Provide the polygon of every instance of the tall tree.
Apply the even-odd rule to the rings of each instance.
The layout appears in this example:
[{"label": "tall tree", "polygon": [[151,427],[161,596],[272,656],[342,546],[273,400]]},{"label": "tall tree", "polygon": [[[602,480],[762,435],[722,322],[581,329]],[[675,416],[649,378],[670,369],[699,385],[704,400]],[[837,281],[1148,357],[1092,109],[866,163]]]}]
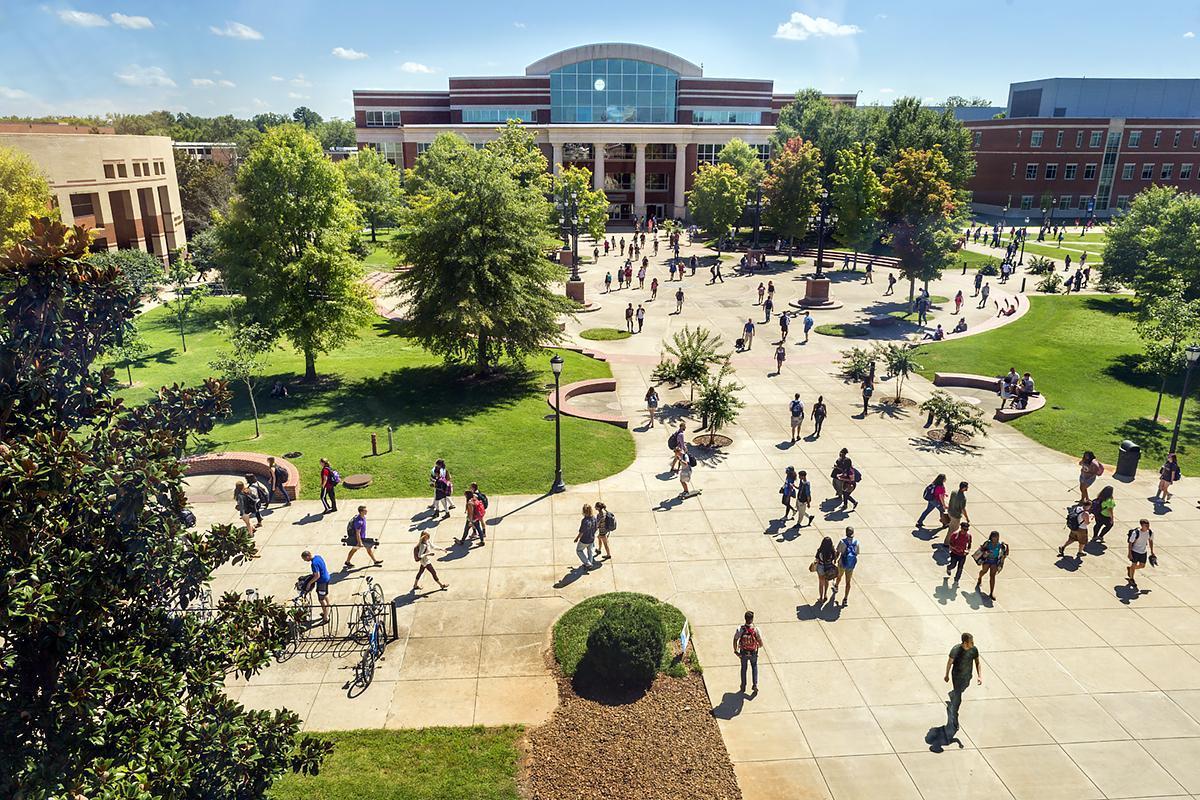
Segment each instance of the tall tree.
[{"label": "tall tree", "polygon": [[358,213],[349,195],[341,170],[326,158],[317,139],[296,124],[270,128],[239,169],[236,188],[227,217],[218,222],[221,267],[229,287],[245,296],[250,317],[285,336],[305,356],[305,380],[316,380],[316,355],[335,350],[355,335],[372,311],[366,290],[361,283],[362,267],[348,249],[359,226]]},{"label": "tall tree", "polygon": [[964,191],[975,170],[975,157],[970,133],[960,121],[955,118],[951,108],[938,112],[924,106],[917,97],[898,98],[886,115],[883,126],[876,139],[878,153],[885,163],[895,163],[905,150],[939,150],[949,166],[946,178],[955,191]]},{"label": "tall tree", "polygon": [[734,137],[722,148],[717,159],[718,163],[731,165],[740,177],[746,182],[749,192],[754,192],[760,185],[766,174],[766,168],[758,155],[758,151],[739,138]]},{"label": "tall tree", "polygon": [[1139,365],[1139,370],[1160,377],[1160,385],[1153,419],[1157,422],[1168,379],[1181,371],[1185,361],[1185,348],[1195,342],[1200,330],[1200,300],[1188,297],[1182,280],[1171,280],[1161,295],[1146,298],[1142,303],[1136,329],[1145,346],[1143,360]]},{"label": "tall tree", "polygon": [[260,671],[287,637],[287,610],[269,599],[245,600],[231,592],[207,618],[183,612],[222,564],[244,562],[257,556],[254,540],[241,525],[189,530],[181,515],[187,504],[181,453],[190,435],[206,433],[228,406],[228,390],[215,380],[196,388],[165,387],[145,405],[131,406],[114,398],[113,367],[94,367],[133,317],[136,300],[115,268],[86,263],[87,233],[44,220],[33,226],[31,246],[0,257],[0,499],[4,522],[0,527],[0,629],[3,633],[3,658],[0,662],[0,796],[37,798],[176,798],[180,800],[238,800],[263,797],[277,776],[290,770],[315,771],[330,745],[298,734],[302,720],[290,711],[250,711],[224,694],[228,676],[250,677]]},{"label": "tall tree", "polygon": [[[587,167],[567,166],[562,167],[558,175],[554,177],[555,188],[554,193],[556,207],[554,216],[560,219],[572,204],[577,212],[577,233],[590,235],[594,240],[599,241],[604,237],[608,218],[608,199],[603,191],[593,189],[592,172]],[[562,224],[556,220],[555,225]]]},{"label": "tall tree", "polygon": [[164,269],[161,259],[143,250],[129,249],[98,252],[90,255],[88,259],[91,263],[114,267],[119,270],[124,280],[128,282],[136,297],[141,298],[154,292],[164,279]]},{"label": "tall tree", "polygon": [[214,212],[224,212],[232,195],[234,183],[233,170],[227,165],[197,159],[180,150],[174,152],[175,167],[186,234],[190,238],[211,226]]},{"label": "tall tree", "polygon": [[1182,193],[1170,186],[1153,186],[1134,196],[1128,212],[1120,216],[1109,226],[1101,271],[1105,278],[1133,288],[1141,298],[1164,296],[1177,278],[1182,281],[1185,295],[1189,298],[1200,298],[1200,197],[1192,193]]},{"label": "tall tree", "polygon": [[725,164],[708,165],[704,163],[695,173],[692,189],[688,196],[688,208],[693,218],[706,230],[717,238],[717,251],[719,257],[724,237],[729,233],[730,229],[743,215],[746,203],[747,184],[731,165]]},{"label": "tall tree", "polygon": [[353,147],[356,143],[355,125],[353,121],[335,117],[322,121],[315,130],[322,145],[326,150],[336,147]]},{"label": "tall tree", "polygon": [[916,280],[927,282],[939,278],[943,270],[951,264],[958,232],[963,219],[963,212],[958,195],[951,183],[952,167],[939,150],[910,150],[901,151],[897,160],[887,168],[882,180],[885,212],[888,226],[886,237],[900,261],[900,267],[910,283],[909,301],[914,297]]},{"label": "tall tree", "polygon": [[30,158],[22,152],[0,145],[0,254],[5,253],[29,234],[31,217],[44,217],[51,213],[51,196],[47,180]]},{"label": "tall tree", "polygon": [[186,332],[186,325],[190,316],[209,294],[208,285],[194,283],[195,270],[188,259],[174,259],[170,263],[166,272],[166,284],[170,294],[163,304],[175,319],[181,338],[182,351],[187,353]]},{"label": "tall tree", "polygon": [[251,121],[254,127],[261,133],[265,133],[268,128],[286,124],[294,120],[286,115],[273,112],[264,112],[254,116]]},{"label": "tall tree", "polygon": [[[807,234],[813,217],[819,210],[819,202],[822,189],[821,171],[823,162],[821,153],[814,145],[799,138],[791,138],[776,152],[762,185],[766,202],[765,219],[778,235],[791,241],[804,238]],[[789,246],[788,261],[792,262],[792,248]]]},{"label": "tall tree", "polygon": [[402,196],[401,177],[399,171],[374,149],[368,147],[358,151],[350,157],[339,162],[350,196],[371,228],[371,242],[377,241],[377,227],[393,222],[398,211]]},{"label": "tall tree", "polygon": [[496,155],[507,167],[521,188],[533,188],[547,195],[551,189],[551,178],[546,157],[537,145],[534,134],[518,120],[509,120],[505,125],[497,129],[497,136],[486,144],[486,149]]},{"label": "tall tree", "polygon": [[317,127],[323,121],[321,115],[305,106],[295,108],[292,114],[292,120],[297,123],[302,125],[306,130],[311,130]]},{"label": "tall tree", "polygon": [[883,194],[881,182],[876,172],[877,164],[874,145],[868,142],[858,142],[848,148],[839,152],[836,157],[836,169],[831,178],[831,198],[837,222],[834,235],[839,242],[854,251],[854,263],[857,264],[857,253],[871,248],[882,232],[882,226],[879,217],[883,207]]},{"label": "tall tree", "polygon": [[552,206],[539,185],[521,185],[521,171],[513,169],[513,158],[501,148],[474,149],[457,145],[448,137],[440,137],[418,163],[419,178],[399,219],[406,233],[391,245],[399,260],[412,267],[394,277],[394,285],[408,306],[407,331],[423,345],[448,361],[472,361],[478,373],[490,371],[503,356],[519,361],[560,340],[559,315],[570,312],[571,302],[554,291],[560,271],[544,254],[556,244],[551,221]]},{"label": "tall tree", "polygon": [[229,343],[229,349],[218,351],[216,358],[209,362],[210,367],[219,373],[224,380],[241,382],[245,387],[255,426],[255,439],[260,436],[259,419],[255,391],[258,383],[266,369],[269,355],[275,346],[275,338],[270,329],[257,323],[235,322],[222,326]]}]

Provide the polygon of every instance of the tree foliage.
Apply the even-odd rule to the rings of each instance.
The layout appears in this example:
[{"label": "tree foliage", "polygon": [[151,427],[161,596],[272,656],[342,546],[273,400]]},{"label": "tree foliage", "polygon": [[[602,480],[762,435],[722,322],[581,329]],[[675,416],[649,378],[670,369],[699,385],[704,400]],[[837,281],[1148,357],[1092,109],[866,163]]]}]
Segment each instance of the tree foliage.
[{"label": "tree foliage", "polygon": [[162,261],[156,256],[145,251],[134,249],[125,250],[107,250],[92,254],[88,257],[91,263],[97,264],[118,269],[122,277],[129,285],[135,296],[140,298],[153,293],[162,282],[165,275]]},{"label": "tree foliage", "polygon": [[535,135],[518,120],[512,119],[498,129],[496,137],[488,141],[485,147],[505,166],[521,189],[534,189],[547,196],[551,190],[551,180],[548,161],[536,143]]},{"label": "tree foliage", "polygon": [[519,361],[560,340],[559,316],[570,311],[570,301],[555,292],[559,269],[545,257],[556,241],[550,223],[553,211],[540,180],[513,165],[533,162],[533,158],[510,151],[514,143],[476,151],[458,137],[443,134],[418,161],[400,223],[406,234],[391,245],[399,260],[412,268],[395,276],[394,284],[407,306],[406,331],[423,345],[448,361],[472,361],[479,372],[489,370],[503,356]]},{"label": "tree foliage", "polygon": [[1182,280],[1184,295],[1189,298],[1200,298],[1200,196],[1193,193],[1182,193],[1172,186],[1153,186],[1139,193],[1134,197],[1129,209],[1109,226],[1101,271],[1104,276],[1133,289],[1142,298],[1168,295],[1177,279]]},{"label": "tree foliage", "polygon": [[316,379],[316,355],[335,350],[355,335],[372,311],[365,288],[361,285],[362,267],[349,250],[358,229],[358,215],[340,169],[326,158],[315,138],[295,124],[271,128],[239,169],[236,192],[227,215],[218,225],[221,267],[229,288],[244,295],[249,316],[287,338],[306,358],[305,380]]},{"label": "tree foliage", "polygon": [[399,171],[378,152],[368,147],[341,161],[338,165],[343,174],[349,195],[370,227],[372,243],[377,240],[377,228],[392,222],[398,214],[402,196],[401,176]]},{"label": "tree foliage", "polygon": [[[764,216],[778,236],[802,240],[807,234],[818,208],[822,187],[821,173],[822,153],[812,144],[799,138],[792,138],[776,151],[762,185],[766,205]],[[789,247],[789,261],[792,254]]]},{"label": "tree foliage", "polygon": [[196,388],[164,387],[145,405],[130,407],[114,396],[113,368],[95,367],[131,320],[137,301],[116,268],[86,261],[87,232],[41,219],[26,244],[0,260],[0,490],[0,655],[0,796],[42,800],[54,798],[176,798],[180,800],[237,800],[263,797],[277,776],[289,770],[315,771],[329,745],[297,734],[302,720],[290,711],[248,711],[222,691],[228,675],[252,676],[263,668],[287,635],[287,611],[267,598],[250,602],[227,594],[210,617],[181,613],[222,564],[246,562],[258,553],[246,528],[219,524],[207,530],[189,529],[182,520],[186,499],[180,454],[189,435],[206,433],[228,406],[228,391],[213,379]]},{"label": "tree foliage", "polygon": [[836,240],[854,251],[856,260],[858,252],[870,249],[882,233],[880,216],[883,206],[883,188],[877,172],[877,160],[874,145],[868,142],[857,142],[850,147],[837,153],[835,170],[830,180],[830,193],[836,220],[834,235]]},{"label": "tree foliage", "polygon": [[211,226],[214,213],[224,213],[233,192],[234,176],[232,168],[228,165],[197,159],[183,151],[177,149],[174,154],[175,167],[185,228],[188,239]]},{"label": "tree foliage", "polygon": [[313,110],[305,106],[301,106],[294,109],[291,116],[293,122],[300,124],[307,130],[311,130],[318,127],[322,123],[323,119],[321,115]]},{"label": "tree foliage", "polygon": [[275,337],[269,328],[254,322],[233,322],[221,326],[229,343],[229,349],[218,351],[216,357],[208,363],[224,380],[241,382],[246,389],[255,424],[255,439],[260,435],[258,414],[255,391],[258,382],[267,368],[270,353],[276,346]]},{"label": "tree foliage", "polygon": [[207,285],[192,283],[195,276],[193,268],[186,259],[178,259],[171,262],[166,273],[167,285],[170,295],[162,303],[175,319],[181,338],[182,352],[187,353],[186,334],[186,325],[189,317],[210,293]]},{"label": "tree foliage", "polygon": [[890,375],[895,379],[896,383],[895,403],[899,403],[902,398],[902,390],[905,380],[911,375],[919,370],[921,366],[916,360],[916,346],[907,343],[903,344],[891,342],[879,346],[878,351]]},{"label": "tree foliage", "polygon": [[585,167],[563,166],[558,175],[554,177],[555,187],[554,195],[559,209],[564,210],[564,197],[571,196],[571,201],[577,210],[578,227],[581,233],[589,234],[593,239],[599,241],[604,237],[608,218],[608,199],[603,191],[593,189],[592,172]]},{"label": "tree foliage", "polygon": [[1182,371],[1185,365],[1185,348],[1195,342],[1200,332],[1200,299],[1189,298],[1181,280],[1173,280],[1168,283],[1163,294],[1147,298],[1141,304],[1136,330],[1144,345],[1143,359],[1138,365],[1139,371],[1160,377],[1160,385],[1153,419],[1157,421],[1168,379]]},{"label": "tree foliage", "polygon": [[28,235],[30,231],[30,219],[34,217],[44,217],[51,214],[51,194],[47,180],[32,160],[22,152],[11,148],[0,146],[0,255],[5,253]]},{"label": "tree foliage", "polygon": [[766,169],[756,150],[740,138],[735,137],[729,140],[722,148],[717,158],[718,163],[728,165],[734,168],[739,177],[746,183],[748,192],[754,192],[760,185],[766,174]]},{"label": "tree foliage", "polygon": [[696,389],[708,374],[711,367],[727,360],[728,356],[721,353],[723,346],[723,338],[706,328],[700,327],[692,328],[686,325],[683,329],[674,333],[670,342],[664,344],[664,353],[673,360],[674,366],[671,372],[671,379],[679,384],[686,383],[690,385],[690,397],[694,398]]},{"label": "tree foliage", "polygon": [[700,226],[720,239],[725,236],[742,215],[746,206],[747,184],[732,166],[723,163],[714,165],[702,164],[695,174],[692,189],[688,195],[688,207],[692,216]]},{"label": "tree foliage", "polygon": [[900,268],[910,283],[910,302],[914,294],[916,280],[926,282],[940,278],[943,270],[951,265],[964,213],[959,197],[951,182],[952,167],[939,150],[907,150],[901,152],[899,158],[886,169],[882,180],[885,217],[888,228],[885,239],[892,247],[899,259]]},{"label": "tree foliage", "polygon": [[356,136],[355,123],[350,120],[333,117],[322,122],[316,126],[316,133],[324,149],[339,147],[353,147],[356,143]]},{"label": "tree foliage", "polygon": [[983,413],[978,407],[964,399],[959,398],[943,390],[934,390],[928,399],[919,406],[920,410],[927,413],[943,430],[943,442],[952,442],[956,433],[969,435],[978,434],[986,435],[986,423],[983,417]]},{"label": "tree foliage", "polygon": [[722,430],[735,422],[745,404],[738,396],[738,392],[746,388],[731,377],[734,371],[728,360],[724,360],[715,374],[706,371],[701,379],[699,396],[696,404],[702,418],[706,423],[710,435],[709,444],[714,444],[716,435]]}]

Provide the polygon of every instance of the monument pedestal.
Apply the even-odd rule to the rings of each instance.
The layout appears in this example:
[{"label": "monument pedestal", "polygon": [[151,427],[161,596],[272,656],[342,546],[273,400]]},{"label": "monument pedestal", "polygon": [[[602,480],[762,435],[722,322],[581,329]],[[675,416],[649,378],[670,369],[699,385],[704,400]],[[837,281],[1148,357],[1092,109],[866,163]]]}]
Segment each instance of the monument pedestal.
[{"label": "monument pedestal", "polygon": [[571,268],[574,264],[573,251],[568,248],[563,248],[558,251],[558,261],[562,267]]},{"label": "monument pedestal", "polygon": [[566,296],[581,305],[585,304],[585,282],[581,280],[576,281],[568,280],[566,283]]},{"label": "monument pedestal", "polygon": [[822,277],[805,279],[806,287],[804,298],[794,301],[793,305],[805,310],[830,310],[842,307],[842,303],[833,300],[830,296],[830,279]]}]

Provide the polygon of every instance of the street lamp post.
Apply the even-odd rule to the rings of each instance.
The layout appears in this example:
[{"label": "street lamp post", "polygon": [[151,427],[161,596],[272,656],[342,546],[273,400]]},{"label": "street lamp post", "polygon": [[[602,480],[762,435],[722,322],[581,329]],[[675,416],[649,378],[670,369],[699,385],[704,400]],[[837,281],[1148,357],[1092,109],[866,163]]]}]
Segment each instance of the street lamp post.
[{"label": "street lamp post", "polygon": [[1168,452],[1175,452],[1178,439],[1180,432],[1185,405],[1190,387],[1190,382],[1193,370],[1200,358],[1200,345],[1190,345],[1185,350],[1187,364],[1182,392],[1170,446]]},{"label": "street lamp post", "polygon": [[564,362],[560,355],[555,354],[550,362],[555,382],[555,479],[550,491],[555,494],[565,491],[562,468],[561,447],[560,377]]},{"label": "street lamp post", "polygon": [[1018,267],[1023,265],[1023,260],[1027,227],[1030,221],[1028,217],[1025,217],[1024,222],[1024,226],[1021,232],[1021,246],[1020,255],[1018,263]]},{"label": "street lamp post", "polygon": [[578,265],[579,261],[578,248],[578,196],[574,191],[568,191],[564,185],[559,203],[559,208],[562,214],[561,221],[570,239],[572,250],[572,264],[571,281],[579,281]]},{"label": "street lamp post", "polygon": [[757,250],[759,246],[759,239],[761,219],[761,203],[762,195],[761,186],[756,186],[755,191],[755,216],[753,236],[753,249]]},{"label": "street lamp post", "polygon": [[828,209],[828,200],[829,194],[827,190],[822,189],[819,202],[818,248],[815,278],[819,279],[824,278],[823,267],[823,245],[826,223],[826,217]]}]

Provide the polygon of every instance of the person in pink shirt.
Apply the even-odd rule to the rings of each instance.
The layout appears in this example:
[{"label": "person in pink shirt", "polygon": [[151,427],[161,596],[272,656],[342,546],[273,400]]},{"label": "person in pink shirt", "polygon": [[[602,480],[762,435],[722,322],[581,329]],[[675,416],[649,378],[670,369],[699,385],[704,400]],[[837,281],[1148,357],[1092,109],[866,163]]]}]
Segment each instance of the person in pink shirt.
[{"label": "person in pink shirt", "polygon": [[927,515],[936,509],[939,511],[939,526],[934,530],[939,530],[946,525],[941,518],[946,512],[946,491],[945,486],[946,474],[938,474],[930,484],[925,487],[923,498],[927,503],[927,507],[917,520],[916,527],[923,528]]}]

